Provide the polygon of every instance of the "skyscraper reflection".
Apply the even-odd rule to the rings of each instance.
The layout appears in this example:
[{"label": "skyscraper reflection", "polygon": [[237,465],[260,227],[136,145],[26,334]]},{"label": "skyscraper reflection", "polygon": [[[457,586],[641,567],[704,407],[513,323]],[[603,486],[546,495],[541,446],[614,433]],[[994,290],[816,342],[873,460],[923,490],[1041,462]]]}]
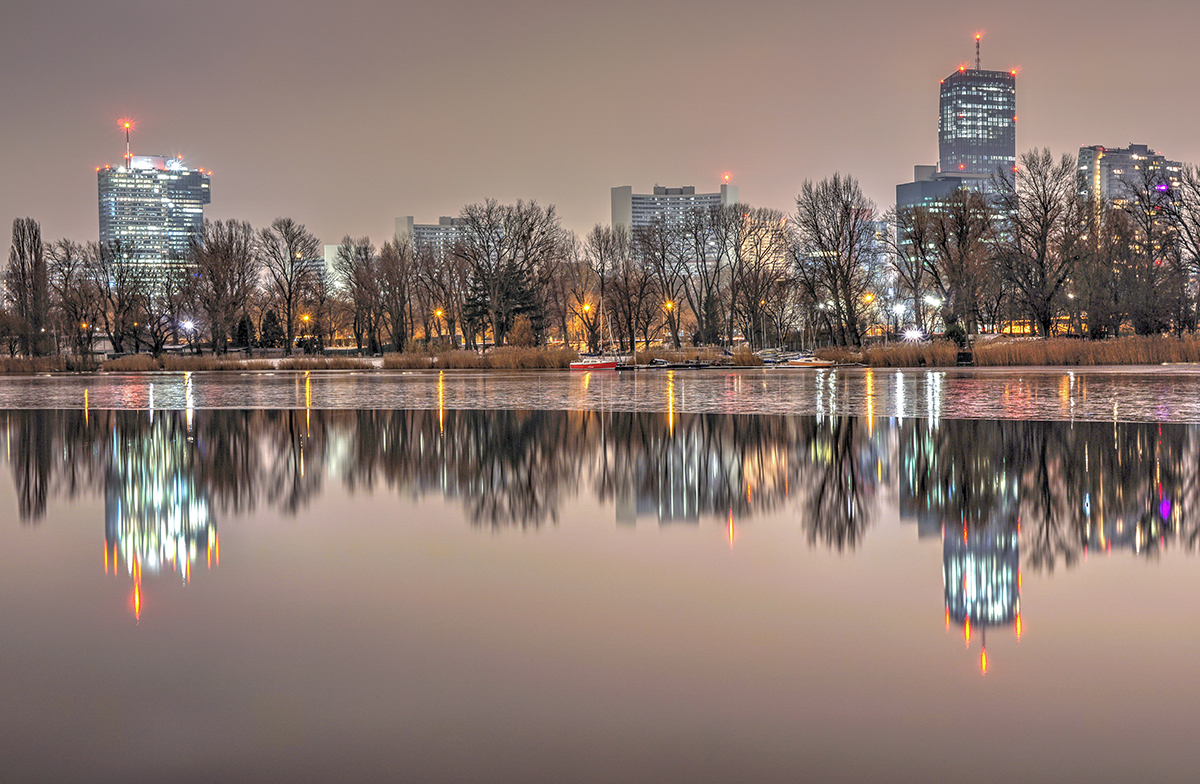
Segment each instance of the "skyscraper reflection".
[{"label": "skyscraper reflection", "polygon": [[1027,570],[1048,571],[1078,562],[1088,553],[1122,550],[1148,558],[1174,544],[1196,549],[1200,514],[1200,430],[1197,426],[964,420],[915,420],[662,413],[436,410],[404,411],[234,410],[158,411],[152,421],[145,412],[83,411],[6,411],[2,424],[22,522],[39,522],[52,498],[104,493],[106,504],[106,553],[139,560],[147,571],[172,565],[186,578],[190,564],[208,549],[218,515],[269,506],[290,514],[311,503],[331,481],[362,492],[383,488],[414,497],[433,493],[459,502],[472,526],[532,528],[556,523],[566,501],[583,494],[611,504],[625,521],[710,521],[727,530],[730,522],[790,508],[810,543],[844,550],[859,546],[882,509],[896,504],[902,518],[917,519],[919,530],[937,536],[945,526],[948,583],[987,561],[1006,574],[1015,559]]}]

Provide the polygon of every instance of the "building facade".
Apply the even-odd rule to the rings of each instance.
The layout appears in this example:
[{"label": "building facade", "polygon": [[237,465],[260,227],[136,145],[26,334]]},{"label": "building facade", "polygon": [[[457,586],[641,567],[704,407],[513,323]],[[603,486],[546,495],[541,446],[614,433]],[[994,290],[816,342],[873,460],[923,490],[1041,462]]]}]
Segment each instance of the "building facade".
[{"label": "building facade", "polygon": [[437,259],[441,260],[449,256],[460,237],[462,229],[462,219],[444,216],[440,217],[437,224],[416,224],[413,216],[395,218],[395,237],[399,238],[405,236],[411,237],[416,248],[420,249],[429,248]]},{"label": "building facade", "polygon": [[655,185],[651,194],[633,194],[631,185],[611,188],[612,222],[613,229],[622,226],[631,232],[637,228],[649,226],[659,220],[669,224],[681,224],[692,211],[717,206],[726,206],[738,203],[738,187],[724,182],[718,192],[697,194],[694,186],[683,186],[674,189]]},{"label": "building facade", "polygon": [[941,173],[977,175],[989,178],[1000,170],[1011,171],[1016,164],[1016,104],[1015,71],[1008,72],[961,68],[942,80],[939,107],[939,168]]},{"label": "building facade", "polygon": [[1078,156],[1077,187],[1079,195],[1088,200],[1100,203],[1120,204],[1124,202],[1130,189],[1139,187],[1149,175],[1152,181],[1178,187],[1182,165],[1178,162],[1169,160],[1146,145],[1132,144],[1125,148],[1107,148],[1099,145],[1080,148]]},{"label": "building facade", "polygon": [[938,126],[939,164],[914,166],[914,181],[896,186],[897,209],[934,205],[960,187],[988,193],[992,188],[992,177],[1001,170],[1012,171],[1016,164],[1016,72],[981,70],[977,54],[976,66],[973,70],[963,66],[941,81]]},{"label": "building facade", "polygon": [[131,257],[151,270],[161,269],[163,265],[183,262],[187,257],[191,241],[202,231],[204,206],[210,203],[210,172],[186,167],[181,159],[158,156],[131,156],[128,165],[115,168],[108,166],[98,169],[99,239],[102,244],[120,243]]}]

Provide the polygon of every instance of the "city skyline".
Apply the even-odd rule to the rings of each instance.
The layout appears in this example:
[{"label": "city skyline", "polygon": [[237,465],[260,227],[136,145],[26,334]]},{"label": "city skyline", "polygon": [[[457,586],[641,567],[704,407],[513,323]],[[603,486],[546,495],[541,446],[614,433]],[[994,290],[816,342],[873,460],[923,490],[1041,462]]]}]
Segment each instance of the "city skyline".
[{"label": "city skyline", "polygon": [[[611,188],[692,185],[708,193],[728,174],[749,204],[791,211],[803,179],[819,180],[838,171],[855,176],[882,211],[892,205],[895,184],[909,180],[914,163],[937,161],[938,83],[954,67],[974,64],[974,34],[982,32],[982,68],[1019,71],[1017,152],[1047,145],[1057,156],[1100,141],[1111,146],[1147,141],[1174,161],[1200,161],[1200,144],[1190,132],[1198,113],[1184,101],[1198,54],[1164,48],[1153,26],[1116,33],[1102,6],[1083,18],[1067,3],[966,4],[948,9],[928,2],[895,8],[754,3],[732,17],[726,5],[711,3],[556,7],[521,1],[501,9],[464,3],[396,8],[359,3],[343,7],[210,4],[201,18],[184,9],[124,1],[102,7],[73,3],[15,9],[0,36],[4,98],[14,109],[2,146],[9,181],[0,198],[6,220],[28,216],[40,221],[46,238],[95,239],[94,169],[120,163],[124,140],[116,118],[135,117],[134,154],[178,155],[212,169],[218,192],[205,214],[265,225],[282,214],[304,223],[326,243],[366,234],[378,243],[390,236],[396,214],[430,221],[487,198],[556,204],[566,227],[581,233],[609,220]],[[1164,1],[1147,3],[1144,14],[1179,27],[1200,18],[1200,11]],[[150,17],[161,34],[138,32],[138,47],[113,45]],[[1133,112],[1116,98],[1137,95]]]}]

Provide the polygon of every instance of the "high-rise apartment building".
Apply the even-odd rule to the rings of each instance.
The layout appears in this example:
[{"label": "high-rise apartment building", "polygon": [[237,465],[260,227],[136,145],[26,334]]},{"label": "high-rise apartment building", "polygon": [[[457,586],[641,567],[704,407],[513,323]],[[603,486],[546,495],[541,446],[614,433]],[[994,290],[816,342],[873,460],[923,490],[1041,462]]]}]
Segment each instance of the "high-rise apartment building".
[{"label": "high-rise apartment building", "polygon": [[1159,182],[1177,188],[1182,167],[1179,162],[1169,160],[1146,145],[1132,144],[1125,148],[1108,148],[1101,146],[1081,147],[1078,154],[1077,187],[1080,196],[1098,203],[1122,203],[1126,198],[1128,189],[1141,186],[1148,174],[1156,186]]},{"label": "high-rise apartment building", "polygon": [[654,186],[652,194],[633,194],[631,185],[611,188],[612,227],[624,226],[629,231],[651,225],[658,219],[669,224],[682,222],[693,210],[738,204],[738,187],[724,182],[718,192],[697,194],[693,185],[674,188]]},{"label": "high-rise apartment building", "polygon": [[161,269],[162,265],[182,262],[187,256],[191,240],[203,229],[203,206],[210,203],[210,172],[186,167],[181,159],[158,156],[129,156],[127,165],[115,168],[108,166],[97,169],[99,204],[99,237],[102,244],[120,242],[131,256],[150,271]]},{"label": "high-rise apartment building", "polygon": [[461,234],[461,219],[445,216],[439,217],[438,224],[416,224],[413,216],[395,218],[395,237],[410,236],[417,248],[430,248],[438,259],[443,259],[451,253]]}]

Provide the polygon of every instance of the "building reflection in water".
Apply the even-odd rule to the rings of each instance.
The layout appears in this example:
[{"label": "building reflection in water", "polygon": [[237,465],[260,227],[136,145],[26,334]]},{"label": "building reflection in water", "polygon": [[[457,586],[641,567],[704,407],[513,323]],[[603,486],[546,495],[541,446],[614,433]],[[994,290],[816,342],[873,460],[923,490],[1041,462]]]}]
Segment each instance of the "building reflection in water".
[{"label": "building reflection in water", "polygon": [[[840,416],[832,411],[812,417],[701,414],[604,412],[415,410],[398,411],[222,410],[135,412],[94,411],[7,411],[0,415],[22,523],[43,520],[49,498],[105,494],[105,563],[133,576],[173,569],[185,582],[197,564],[217,554],[216,518],[265,506],[292,514],[310,504],[330,481],[357,492],[384,489],[413,499],[431,493],[459,502],[473,527],[526,529],[555,524],[568,501],[583,495],[611,505],[618,525],[652,519],[661,525],[708,522],[733,544],[743,523],[768,512],[790,512],[811,546],[853,550],[864,540],[883,508],[898,508],[902,519],[915,520],[920,537],[942,537],[945,616],[970,639],[993,626],[1012,626],[1019,635],[1021,572],[1048,572],[1080,563],[1093,553],[1126,552],[1149,558],[1174,545],[1194,551],[1200,538],[1200,427],[1183,425],[867,418]],[[936,380],[927,393],[936,406],[940,394]]]},{"label": "building reflection in water", "polygon": [[196,449],[188,427],[191,411],[182,423],[178,417],[160,415],[156,422],[150,417],[146,428],[112,428],[105,484],[105,567],[126,572],[134,582],[132,602],[135,615],[140,621],[143,575],[173,570],[185,584],[189,582],[194,563],[201,557],[208,569],[220,564],[219,540],[206,492],[195,469]]}]

